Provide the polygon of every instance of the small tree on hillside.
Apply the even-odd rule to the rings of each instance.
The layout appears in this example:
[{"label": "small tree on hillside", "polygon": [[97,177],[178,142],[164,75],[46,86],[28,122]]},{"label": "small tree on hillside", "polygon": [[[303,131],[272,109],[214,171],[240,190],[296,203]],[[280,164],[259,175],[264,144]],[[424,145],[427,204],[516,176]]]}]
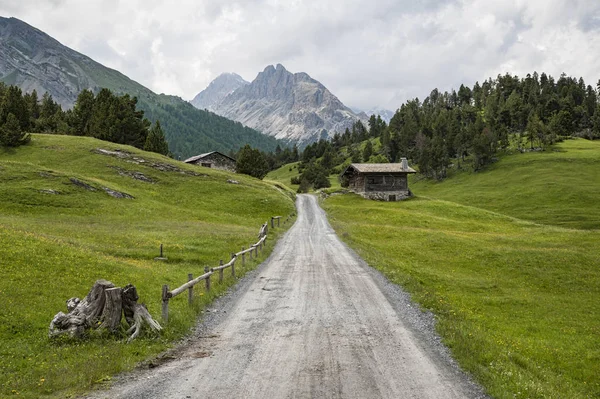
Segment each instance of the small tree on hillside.
[{"label": "small tree on hillside", "polygon": [[144,151],[149,151],[157,153],[164,155],[169,155],[169,148],[167,143],[159,121],[157,120],[155,124],[151,128],[148,134],[144,147]]},{"label": "small tree on hillside", "polygon": [[17,147],[24,144],[28,143],[32,137],[27,133],[22,133],[21,128],[19,121],[14,114],[10,113],[7,116],[5,124],[0,128],[0,144],[7,147]]},{"label": "small tree on hillside", "polygon": [[259,179],[263,179],[269,171],[269,166],[267,161],[263,154],[258,149],[254,149],[247,144],[240,150],[237,158],[236,169],[237,172],[249,175]]},{"label": "small tree on hillside", "polygon": [[365,162],[368,162],[369,158],[372,156],[373,152],[373,148],[372,144],[370,140],[367,140],[363,151],[362,158]]},{"label": "small tree on hillside", "polygon": [[533,149],[535,141],[539,141],[540,145],[543,145],[545,138],[545,127],[536,113],[533,113],[530,117],[526,128],[527,134],[527,139],[530,143],[531,149]]}]

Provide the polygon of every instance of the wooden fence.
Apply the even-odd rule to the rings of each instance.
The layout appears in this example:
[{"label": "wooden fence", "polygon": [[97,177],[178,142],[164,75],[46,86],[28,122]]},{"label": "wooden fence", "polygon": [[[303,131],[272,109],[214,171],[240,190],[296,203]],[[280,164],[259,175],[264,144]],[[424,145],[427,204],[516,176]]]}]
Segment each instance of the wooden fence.
[{"label": "wooden fence", "polygon": [[[231,260],[225,265],[221,259],[219,266],[210,268],[207,265],[204,269],[204,274],[194,278],[192,274],[187,274],[188,282],[172,290],[166,284],[162,286],[162,318],[165,323],[168,321],[169,311],[169,300],[181,294],[187,290],[188,292],[188,304],[193,304],[193,292],[194,286],[202,281],[205,281],[205,288],[206,292],[210,292],[211,286],[211,276],[218,272],[219,283],[223,282],[225,269],[231,268],[231,275],[234,279],[236,276],[235,271],[236,263],[241,257],[241,267],[245,266],[246,260],[246,255],[251,260],[258,257],[259,251],[262,251],[267,240],[268,230],[268,222],[264,222],[259,231],[259,239],[255,244],[251,244],[248,248],[242,247],[241,251],[231,254]],[[271,224],[271,228],[275,227],[275,220],[277,220],[277,225],[279,228],[281,216],[275,216],[270,218]],[[293,215],[289,215],[283,224],[288,222]]]}]

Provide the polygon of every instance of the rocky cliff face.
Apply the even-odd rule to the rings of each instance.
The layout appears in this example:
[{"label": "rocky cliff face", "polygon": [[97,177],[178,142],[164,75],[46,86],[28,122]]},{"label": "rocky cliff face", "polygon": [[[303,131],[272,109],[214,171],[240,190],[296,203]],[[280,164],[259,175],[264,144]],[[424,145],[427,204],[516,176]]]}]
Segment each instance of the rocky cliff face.
[{"label": "rocky cliff face", "polygon": [[217,109],[218,104],[228,95],[232,93],[239,88],[249,84],[249,82],[245,81],[242,77],[234,73],[223,73],[210,83],[208,87],[197,95],[190,103],[198,109],[206,109],[213,112]]},{"label": "rocky cliff face", "polygon": [[40,97],[45,91],[53,95],[54,100],[66,108],[71,108],[80,91],[86,88],[94,89],[97,85],[94,79],[90,76],[89,69],[93,69],[100,65],[87,57],[62,45],[57,41],[44,33],[15,18],[0,18],[0,80],[7,84],[20,86],[25,92],[30,92],[35,89]]},{"label": "rocky cliff face", "polygon": [[279,64],[275,67],[270,65],[249,84],[244,85],[226,96],[214,106],[214,112],[277,138],[300,143],[307,143],[332,136],[336,131],[341,133],[359,119],[366,120],[347,107],[323,85],[305,73],[291,73]]}]

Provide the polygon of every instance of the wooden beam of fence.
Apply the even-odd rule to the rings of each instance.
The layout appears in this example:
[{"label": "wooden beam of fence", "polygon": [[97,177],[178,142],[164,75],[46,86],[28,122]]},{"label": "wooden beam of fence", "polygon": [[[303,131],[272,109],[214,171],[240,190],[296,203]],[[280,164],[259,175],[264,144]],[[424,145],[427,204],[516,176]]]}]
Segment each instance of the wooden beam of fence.
[{"label": "wooden beam of fence", "polygon": [[[211,284],[210,277],[213,273],[213,271],[207,266],[205,266],[204,270],[206,275],[207,273],[208,275],[208,276],[205,280],[206,285],[206,289],[207,293],[210,292]],[[209,273],[211,274],[208,274]]]},{"label": "wooden beam of fence", "polygon": [[[188,301],[189,305],[192,305],[193,303],[193,286],[190,286],[188,289]],[[190,274],[188,274],[188,282],[193,280],[193,276],[190,272]]]},{"label": "wooden beam of fence", "polygon": [[[207,265],[204,269],[205,273],[199,276],[194,279],[192,274],[188,274],[188,282],[169,292],[169,285],[162,285],[162,318],[166,324],[168,320],[169,306],[169,300],[174,297],[188,290],[188,301],[190,305],[193,303],[193,287],[202,280],[206,280],[206,291],[210,291],[211,286],[210,277],[215,271],[219,271],[219,282],[223,282],[223,270],[231,266],[232,278],[236,278],[235,269],[235,263],[238,256],[242,255],[242,266],[245,266],[245,255],[249,254],[251,260],[253,255],[258,258],[258,248],[262,250],[267,239],[268,227],[268,221],[261,226],[259,233],[259,241],[245,249],[243,246],[240,252],[231,254],[231,260],[225,265],[221,259],[218,267],[210,268]],[[277,219],[279,225],[281,216],[275,216],[271,218],[271,224],[274,228],[274,220]]]},{"label": "wooden beam of fence", "polygon": [[232,277],[234,278],[236,277],[235,272],[235,261],[237,258],[237,254],[233,253],[231,255],[232,258],[230,262],[231,263],[231,267]]},{"label": "wooden beam of fence", "polygon": [[164,284],[162,288],[162,318],[166,323],[168,320],[168,313],[169,295],[168,297],[169,290],[168,285]]},{"label": "wooden beam of fence", "polygon": [[[213,271],[208,271],[202,275],[171,291],[167,291],[167,299],[173,298],[174,297],[180,294],[190,287],[192,287],[197,284],[197,283],[210,277],[213,273]],[[163,285],[163,289],[164,291],[164,287]]]},{"label": "wooden beam of fence", "polygon": [[222,283],[223,281],[224,273],[223,270],[225,269],[220,266],[223,266],[223,260],[220,260],[219,263],[220,267],[218,269],[219,271],[219,283]]}]

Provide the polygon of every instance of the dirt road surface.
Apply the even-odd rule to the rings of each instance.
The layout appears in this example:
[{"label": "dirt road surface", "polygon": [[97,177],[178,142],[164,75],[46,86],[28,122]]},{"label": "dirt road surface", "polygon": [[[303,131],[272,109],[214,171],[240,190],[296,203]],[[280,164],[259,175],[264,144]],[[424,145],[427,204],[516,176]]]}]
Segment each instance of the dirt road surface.
[{"label": "dirt road surface", "polygon": [[485,397],[480,389],[459,370],[433,332],[432,317],[416,309],[407,295],[368,266],[338,238],[328,223],[325,214],[313,196],[300,195],[297,200],[298,220],[280,241],[269,259],[228,297],[220,299],[213,307],[210,319],[180,352],[177,359],[153,369],[140,371],[124,376],[111,390],[94,394],[95,398],[410,398],[476,398]]}]

